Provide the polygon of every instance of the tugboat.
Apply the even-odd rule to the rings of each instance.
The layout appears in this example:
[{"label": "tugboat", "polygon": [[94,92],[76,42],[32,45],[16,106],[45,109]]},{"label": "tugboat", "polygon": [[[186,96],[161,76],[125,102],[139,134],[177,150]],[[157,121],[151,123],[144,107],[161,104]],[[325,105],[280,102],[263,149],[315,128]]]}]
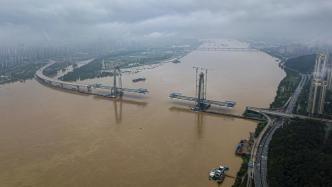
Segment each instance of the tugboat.
[{"label": "tugboat", "polygon": [[226,176],[225,172],[229,170],[230,169],[226,166],[223,166],[221,165],[217,168],[212,169],[209,173],[209,180],[212,180],[217,182],[218,183],[222,183],[224,180]]}]

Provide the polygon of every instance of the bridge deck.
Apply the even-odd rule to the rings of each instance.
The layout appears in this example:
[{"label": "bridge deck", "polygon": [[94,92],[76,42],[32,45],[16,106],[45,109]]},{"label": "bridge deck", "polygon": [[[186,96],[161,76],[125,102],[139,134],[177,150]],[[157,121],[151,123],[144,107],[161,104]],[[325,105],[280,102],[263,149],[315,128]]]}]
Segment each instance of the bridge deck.
[{"label": "bridge deck", "polygon": [[[55,61],[54,61],[44,66],[35,73],[36,77],[46,83],[52,86],[59,87],[63,89],[70,90],[75,90],[80,92],[87,93],[104,96],[107,96],[107,94],[99,94],[93,91],[99,90],[97,89],[112,90],[113,86],[104,85],[100,84],[90,84],[72,83],[63,81],[56,79],[54,79],[44,75],[43,72],[46,68],[56,63]],[[147,89],[140,88],[136,89],[130,88],[117,88],[118,91],[143,94],[149,93]]]},{"label": "bridge deck", "polygon": [[[130,88],[117,88],[118,91],[127,92],[136,93],[140,93],[144,94],[148,93],[148,90],[146,89],[140,88],[136,89]],[[95,86],[97,85],[91,85],[95,88],[107,89],[110,90],[114,88],[113,86],[98,84],[100,85]]]},{"label": "bridge deck", "polygon": [[[234,107],[236,103],[233,101],[221,101],[207,100],[202,101],[205,102],[207,104],[209,104],[221,107],[232,108]],[[181,100],[195,102],[197,101],[197,98],[193,97],[180,95],[180,94],[173,93],[168,96],[170,97],[168,98]]]}]

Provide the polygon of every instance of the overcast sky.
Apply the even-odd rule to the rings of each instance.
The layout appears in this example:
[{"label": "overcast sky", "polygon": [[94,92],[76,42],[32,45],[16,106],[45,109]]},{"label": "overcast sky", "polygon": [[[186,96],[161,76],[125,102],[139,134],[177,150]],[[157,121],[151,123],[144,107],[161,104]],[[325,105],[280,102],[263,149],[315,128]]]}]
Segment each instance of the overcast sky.
[{"label": "overcast sky", "polygon": [[183,38],[187,37],[202,38],[223,38],[227,37],[238,38],[308,40],[306,41],[327,41],[332,43],[332,0],[162,0],[32,0],[0,0],[0,41],[2,45],[13,43],[64,42],[96,41],[101,40],[119,40],[143,38],[162,39],[173,37]]}]

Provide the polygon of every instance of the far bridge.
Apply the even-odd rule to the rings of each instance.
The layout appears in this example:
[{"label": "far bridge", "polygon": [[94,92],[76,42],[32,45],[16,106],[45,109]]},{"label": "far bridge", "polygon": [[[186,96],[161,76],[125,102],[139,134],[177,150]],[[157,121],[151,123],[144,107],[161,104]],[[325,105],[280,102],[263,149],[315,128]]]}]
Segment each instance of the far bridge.
[{"label": "far bridge", "polygon": [[239,52],[258,52],[258,50],[253,48],[232,48],[216,47],[200,47],[195,50],[202,51],[230,51],[234,52],[232,51]]}]

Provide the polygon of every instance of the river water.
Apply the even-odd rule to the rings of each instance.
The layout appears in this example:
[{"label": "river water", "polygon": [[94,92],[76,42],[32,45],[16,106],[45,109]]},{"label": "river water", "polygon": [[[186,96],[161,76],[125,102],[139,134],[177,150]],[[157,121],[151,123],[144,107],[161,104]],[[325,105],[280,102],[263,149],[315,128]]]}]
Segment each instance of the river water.
[{"label": "river water", "polygon": [[[208,180],[208,171],[222,163],[230,167],[229,175],[236,176],[242,160],[234,155],[235,147],[240,139],[248,138],[250,131],[254,131],[256,122],[208,114],[189,112],[185,106],[171,101],[167,98],[170,92],[180,92],[186,95],[194,95],[195,77],[193,66],[208,67],[208,98],[216,100],[227,99],[237,101],[237,106],[230,112],[241,114],[246,106],[268,107],[274,97],[279,82],[285,75],[273,57],[261,52],[240,52],[222,51],[214,52],[195,51],[182,58],[180,64],[166,63],[152,69],[145,69],[135,74],[123,74],[123,87],[145,87],[151,92],[145,96],[127,95],[121,102],[94,96],[76,94],[47,87],[33,80],[22,83],[5,84],[0,87],[0,186],[116,186],[161,186],[165,187],[176,186],[182,187],[187,186],[216,186],[218,185]],[[112,84],[112,77],[89,80],[83,82],[96,82]],[[232,186],[234,179],[227,177],[221,186]],[[145,77],[146,82],[132,83],[132,78]],[[245,45],[234,41],[228,41],[228,45]]]}]

